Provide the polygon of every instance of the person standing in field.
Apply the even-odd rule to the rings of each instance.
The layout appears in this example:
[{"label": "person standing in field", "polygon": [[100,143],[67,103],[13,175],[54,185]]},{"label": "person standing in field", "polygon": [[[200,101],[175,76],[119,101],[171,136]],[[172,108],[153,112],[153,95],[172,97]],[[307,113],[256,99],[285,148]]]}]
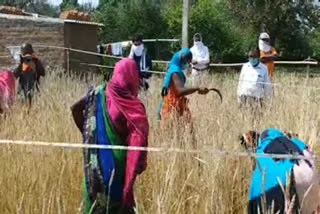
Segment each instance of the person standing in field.
[{"label": "person standing in field", "polygon": [[190,50],[192,54],[192,75],[194,76],[198,76],[204,73],[208,68],[210,60],[209,57],[209,52],[208,47],[203,44],[202,40],[202,36],[198,33],[196,33],[193,37],[194,44],[192,48]]},{"label": "person standing in field", "polygon": [[[90,88],[87,96],[82,98],[72,106],[72,112],[75,123],[83,135],[83,142],[86,144],[113,145],[143,147],[148,147],[148,140],[149,126],[144,105],[138,98],[139,82],[139,72],[133,59],[124,58],[115,65],[113,76],[108,85],[104,84],[94,89]],[[84,149],[84,172],[85,170],[84,189],[85,213],[127,214],[134,213],[135,201],[134,203],[133,187],[136,177],[146,169],[147,165],[147,153],[143,151],[126,150]]]},{"label": "person standing in field", "polygon": [[185,87],[186,78],[183,72],[188,66],[192,62],[193,56],[191,52],[188,48],[184,48],[175,53],[171,60],[169,64],[169,69],[165,77],[164,82],[161,93],[162,99],[160,103],[158,111],[158,115],[160,119],[166,119],[175,113],[179,117],[184,117],[189,123],[191,120],[191,115],[190,111],[188,107],[188,100],[186,96],[197,92],[203,95],[207,94],[210,91],[206,88],[202,88],[196,87],[189,88]]},{"label": "person standing in field", "polygon": [[255,109],[262,107],[263,100],[270,96],[271,96],[272,89],[270,81],[268,74],[268,69],[264,64],[260,62],[260,53],[258,49],[254,47],[249,53],[249,62],[245,63],[242,68],[240,75],[237,93],[239,103],[241,107],[246,106],[251,107]]},{"label": "person standing in field", "polygon": [[152,73],[148,71],[152,70],[152,62],[151,58],[147,54],[143,43],[143,39],[142,36],[138,35],[139,36],[135,36],[132,40],[132,45],[131,50],[129,56],[129,58],[134,59],[137,65],[138,69],[140,73],[140,86],[146,91],[149,87],[149,82],[152,75]]},{"label": "person standing in field", "polygon": [[259,41],[260,58],[261,62],[265,64],[267,66],[270,79],[272,80],[274,76],[275,68],[274,60],[275,61],[277,57],[277,52],[275,48],[270,45],[270,36],[266,33],[264,32],[260,34]]}]

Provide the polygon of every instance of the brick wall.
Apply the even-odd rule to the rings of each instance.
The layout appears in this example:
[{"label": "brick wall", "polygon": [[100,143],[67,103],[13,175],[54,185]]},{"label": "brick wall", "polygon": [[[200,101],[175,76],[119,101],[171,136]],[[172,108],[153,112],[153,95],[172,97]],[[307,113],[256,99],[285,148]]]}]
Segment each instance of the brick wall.
[{"label": "brick wall", "polygon": [[[52,19],[38,18],[28,17],[9,15],[0,15],[0,56],[6,55],[10,55],[10,53],[6,46],[19,46],[26,42],[30,43],[34,46],[41,45],[64,46],[64,22],[56,19]],[[66,54],[64,50],[51,49],[47,48],[38,48],[34,47],[34,50],[39,57],[48,65],[54,67],[65,67],[66,60],[65,59]],[[11,58],[0,58],[0,67],[12,67],[14,64],[14,60]]]}]

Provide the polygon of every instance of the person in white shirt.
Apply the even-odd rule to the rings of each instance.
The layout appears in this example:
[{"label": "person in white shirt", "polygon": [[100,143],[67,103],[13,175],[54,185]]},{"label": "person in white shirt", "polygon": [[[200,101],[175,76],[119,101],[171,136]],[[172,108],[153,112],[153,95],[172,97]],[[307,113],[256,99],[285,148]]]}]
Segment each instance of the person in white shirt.
[{"label": "person in white shirt", "polygon": [[193,37],[194,44],[192,48],[190,50],[192,53],[193,58],[192,59],[192,75],[195,76],[196,76],[205,72],[204,71],[208,69],[209,63],[209,52],[208,47],[203,44],[201,35],[198,33],[196,33]]},{"label": "person in white shirt", "polygon": [[257,49],[252,49],[249,53],[249,62],[244,64],[242,68],[239,80],[238,89],[237,91],[238,101],[241,107],[244,106],[257,107],[262,108],[262,101],[268,97],[270,97],[272,93],[272,88],[269,77],[268,72],[268,68],[264,64],[260,62],[260,54],[259,49],[255,48]]}]

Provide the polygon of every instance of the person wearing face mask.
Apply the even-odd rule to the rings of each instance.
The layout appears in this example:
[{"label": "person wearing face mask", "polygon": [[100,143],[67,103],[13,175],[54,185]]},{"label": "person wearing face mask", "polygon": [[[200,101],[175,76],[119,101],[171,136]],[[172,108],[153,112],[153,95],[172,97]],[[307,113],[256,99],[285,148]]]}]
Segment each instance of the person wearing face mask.
[{"label": "person wearing face mask", "polygon": [[198,33],[196,33],[193,37],[194,44],[192,48],[189,50],[191,51],[193,56],[192,63],[192,74],[193,76],[197,76],[203,73],[208,69],[209,63],[209,52],[208,47],[203,44],[201,35]]},{"label": "person wearing face mask", "polygon": [[275,68],[274,61],[276,60],[277,56],[277,52],[275,48],[270,45],[270,36],[266,33],[264,32],[260,34],[259,41],[260,58],[261,62],[265,64],[266,65],[268,69],[269,77],[272,79],[274,75]]},{"label": "person wearing face mask", "polygon": [[151,58],[147,55],[144,46],[142,36],[138,35],[139,36],[135,36],[132,40],[132,44],[131,51],[130,50],[129,58],[134,59],[137,65],[138,69],[140,73],[140,86],[146,91],[149,87],[149,82],[152,75],[153,74],[148,71],[152,70],[152,62]]},{"label": "person wearing face mask", "polygon": [[260,62],[260,53],[258,48],[253,48],[249,53],[249,62],[244,64],[241,71],[239,81],[237,93],[239,103],[241,107],[246,106],[257,108],[255,107],[262,108],[262,101],[266,98],[270,96],[272,92],[272,88],[271,86],[267,68],[264,64]]},{"label": "person wearing face mask", "polygon": [[158,111],[158,115],[160,119],[167,119],[170,115],[175,114],[180,117],[184,116],[189,123],[191,120],[191,115],[190,111],[188,107],[188,100],[186,96],[197,92],[203,95],[207,94],[210,91],[206,88],[198,88],[200,87],[189,88],[185,87],[186,78],[183,72],[188,66],[191,62],[193,57],[191,51],[187,48],[182,48],[179,52],[175,53],[171,60],[169,64],[169,69],[165,77],[164,82],[161,93],[162,99],[160,103]]}]

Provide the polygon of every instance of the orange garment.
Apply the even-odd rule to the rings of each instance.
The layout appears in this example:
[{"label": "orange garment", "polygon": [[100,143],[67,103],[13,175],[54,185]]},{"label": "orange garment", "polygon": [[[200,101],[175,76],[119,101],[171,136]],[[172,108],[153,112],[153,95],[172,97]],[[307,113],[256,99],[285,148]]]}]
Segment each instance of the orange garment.
[{"label": "orange garment", "polygon": [[163,105],[161,111],[161,118],[165,119],[166,118],[167,118],[174,113],[177,113],[178,116],[182,116],[184,115],[188,118],[192,117],[189,109],[188,106],[188,99],[184,96],[178,96],[178,92],[172,80],[171,79],[170,84],[168,91],[168,95],[163,98]]},{"label": "orange garment", "polygon": [[[266,65],[268,69],[269,76],[271,79],[274,75],[275,68],[274,61],[271,61],[263,63]],[[266,56],[275,55],[277,54],[276,50],[273,46],[269,52],[265,52],[261,50],[260,52],[260,56],[261,58]]]}]

